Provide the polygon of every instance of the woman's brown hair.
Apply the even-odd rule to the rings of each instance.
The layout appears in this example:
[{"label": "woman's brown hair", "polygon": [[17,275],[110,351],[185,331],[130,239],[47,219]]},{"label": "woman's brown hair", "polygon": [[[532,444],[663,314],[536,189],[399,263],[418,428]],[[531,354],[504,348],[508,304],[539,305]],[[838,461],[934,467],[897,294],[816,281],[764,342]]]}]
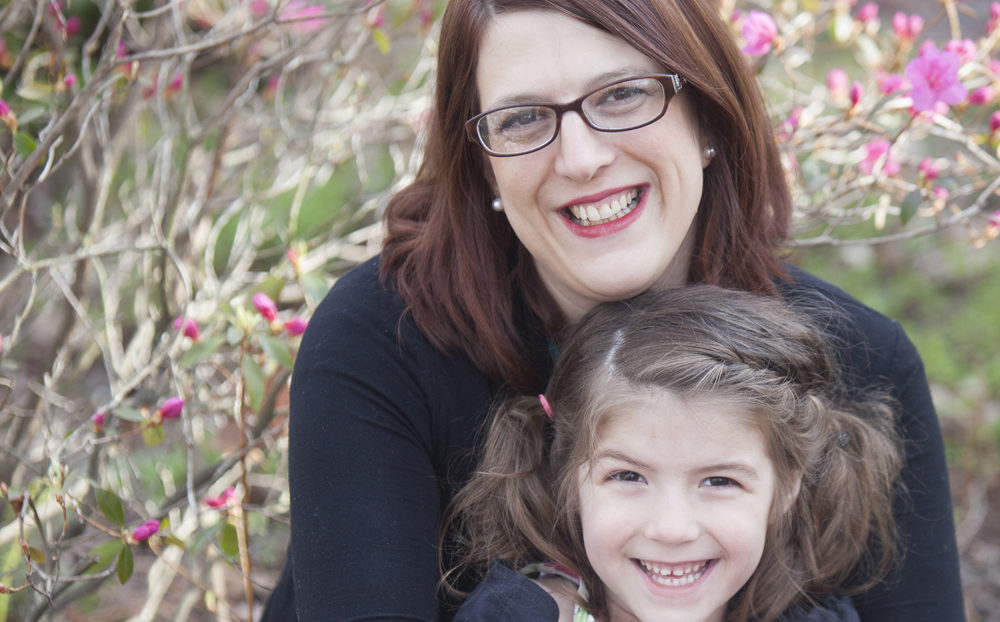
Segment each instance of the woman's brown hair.
[{"label": "woman's brown hair", "polygon": [[541,283],[530,256],[503,217],[488,208],[493,197],[485,153],[465,136],[464,121],[480,112],[475,76],[481,38],[494,15],[521,10],[555,10],[627,41],[666,70],[679,73],[687,82],[684,96],[691,97],[705,143],[714,147],[718,154],[705,171],[703,193],[696,218],[696,242],[688,280],[774,294],[773,276],[782,274],[777,250],[787,234],[790,199],[770,123],[755,79],[712,0],[450,0],[442,20],[436,89],[423,163],[414,182],[394,197],[386,210],[387,235],[381,261],[382,277],[394,282],[418,326],[437,348],[465,353],[485,374],[522,389],[537,383],[527,359],[517,320],[528,309],[537,314],[551,335],[565,324],[560,310]]},{"label": "woman's brown hair", "polygon": [[749,581],[729,603],[729,620],[771,622],[787,609],[831,593],[864,591],[889,573],[896,555],[892,499],[903,457],[890,400],[875,392],[846,398],[827,344],[802,311],[793,310],[779,299],[705,285],[697,285],[600,306],[582,320],[564,346],[546,394],[554,415],[550,423],[537,398],[514,398],[495,411],[476,473],[455,498],[447,517],[459,527],[463,566],[481,572],[491,559],[504,559],[517,566],[548,559],[578,571],[591,594],[584,605],[598,618],[607,614],[602,586],[586,557],[579,520],[578,475],[592,458],[603,423],[636,394],[667,392],[689,403],[705,400],[737,406],[762,435],[777,481],[763,557]]}]

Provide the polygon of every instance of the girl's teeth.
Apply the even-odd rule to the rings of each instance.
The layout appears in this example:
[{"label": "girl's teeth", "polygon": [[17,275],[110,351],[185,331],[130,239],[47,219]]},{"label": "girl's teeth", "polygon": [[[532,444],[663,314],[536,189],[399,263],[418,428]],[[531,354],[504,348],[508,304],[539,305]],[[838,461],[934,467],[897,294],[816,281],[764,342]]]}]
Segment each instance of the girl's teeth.
[{"label": "girl's teeth", "polygon": [[692,583],[700,578],[707,568],[708,562],[703,562],[699,564],[695,564],[684,567],[672,568],[663,567],[658,565],[640,561],[640,564],[654,582],[664,585],[674,587],[678,587]]}]

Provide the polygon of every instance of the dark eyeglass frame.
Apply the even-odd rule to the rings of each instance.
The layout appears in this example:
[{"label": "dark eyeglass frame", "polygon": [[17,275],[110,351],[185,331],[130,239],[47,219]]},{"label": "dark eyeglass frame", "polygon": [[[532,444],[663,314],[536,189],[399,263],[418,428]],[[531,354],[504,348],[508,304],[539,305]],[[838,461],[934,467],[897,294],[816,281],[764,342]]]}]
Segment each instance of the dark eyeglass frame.
[{"label": "dark eyeglass frame", "polygon": [[[677,95],[686,83],[685,79],[676,74],[650,74],[620,79],[597,88],[566,104],[546,103],[525,103],[506,106],[489,110],[472,117],[465,122],[467,137],[470,141],[476,143],[492,157],[512,157],[529,154],[542,149],[552,143],[559,134],[562,118],[565,112],[576,112],[588,127],[601,132],[624,132],[648,126],[663,117],[672,98]],[[585,100],[597,93],[614,85],[642,79],[654,79],[664,87],[664,100],[662,110],[651,119],[641,124],[624,128],[612,129],[597,126],[585,113],[582,105]],[[526,107],[537,107],[550,109],[555,112],[556,118],[555,130],[550,138],[543,143],[528,150],[514,153],[497,152],[489,148],[479,134],[478,127],[480,120],[489,115],[505,110]]]}]

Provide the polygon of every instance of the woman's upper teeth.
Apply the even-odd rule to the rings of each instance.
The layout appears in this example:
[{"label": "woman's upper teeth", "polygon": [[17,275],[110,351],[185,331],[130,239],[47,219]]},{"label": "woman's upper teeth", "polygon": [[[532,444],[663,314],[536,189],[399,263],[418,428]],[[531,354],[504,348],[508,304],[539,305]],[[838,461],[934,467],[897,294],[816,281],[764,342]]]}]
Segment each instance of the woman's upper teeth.
[{"label": "woman's upper teeth", "polygon": [[600,204],[578,205],[571,206],[569,210],[574,218],[584,224],[599,224],[616,219],[628,213],[634,207],[633,203],[638,195],[638,189],[631,189],[615,197],[609,201]]}]

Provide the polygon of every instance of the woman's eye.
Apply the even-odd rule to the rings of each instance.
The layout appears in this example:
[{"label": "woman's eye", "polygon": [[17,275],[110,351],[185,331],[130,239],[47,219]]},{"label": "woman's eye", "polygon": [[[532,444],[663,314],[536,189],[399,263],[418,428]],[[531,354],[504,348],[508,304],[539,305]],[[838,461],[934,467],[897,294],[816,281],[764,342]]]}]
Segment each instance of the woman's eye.
[{"label": "woman's eye", "polygon": [[500,129],[504,131],[523,129],[541,120],[543,115],[538,110],[532,109],[513,111],[505,116],[500,125]]},{"label": "woman's eye", "polygon": [[616,481],[633,482],[642,483],[646,481],[641,475],[633,471],[616,471],[609,474],[608,478]]},{"label": "woman's eye", "polygon": [[623,85],[610,88],[602,93],[598,101],[598,105],[615,105],[633,102],[640,100],[647,95],[646,91],[637,86],[631,85],[627,86]]},{"label": "woman's eye", "polygon": [[738,483],[734,480],[730,478],[719,476],[714,476],[705,479],[702,483],[708,487],[731,487],[738,486]]}]

